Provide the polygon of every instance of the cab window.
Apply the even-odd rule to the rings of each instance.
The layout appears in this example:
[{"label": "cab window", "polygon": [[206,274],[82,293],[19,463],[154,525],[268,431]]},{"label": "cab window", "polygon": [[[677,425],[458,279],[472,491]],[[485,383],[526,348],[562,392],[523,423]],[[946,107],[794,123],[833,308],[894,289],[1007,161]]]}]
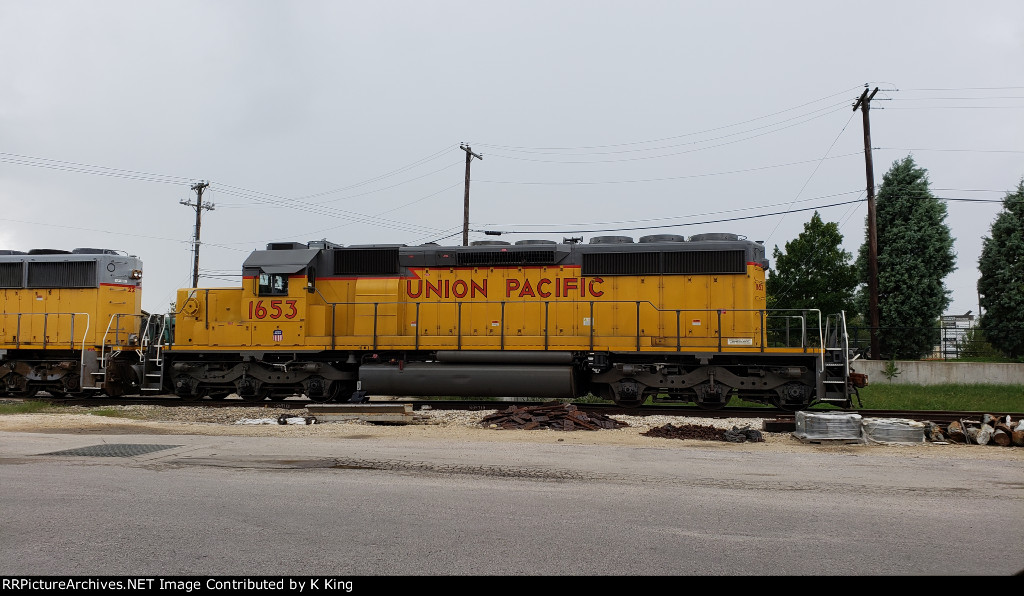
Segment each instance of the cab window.
[{"label": "cab window", "polygon": [[259,278],[259,284],[258,291],[260,296],[265,296],[288,295],[288,277],[284,274],[269,274],[261,271]]}]

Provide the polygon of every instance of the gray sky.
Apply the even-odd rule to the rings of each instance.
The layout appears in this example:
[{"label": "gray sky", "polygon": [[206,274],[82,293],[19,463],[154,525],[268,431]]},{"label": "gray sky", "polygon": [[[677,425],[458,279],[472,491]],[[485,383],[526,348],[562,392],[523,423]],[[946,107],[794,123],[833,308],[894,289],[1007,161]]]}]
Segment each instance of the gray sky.
[{"label": "gray sky", "polygon": [[470,240],[491,239],[482,230],[515,231],[503,240],[608,235],[735,233],[781,248],[800,233],[816,207],[824,220],[838,222],[848,251],[855,255],[864,238],[866,195],[861,114],[851,109],[866,84],[882,88],[871,105],[875,181],[908,153],[928,172],[934,194],[946,198],[959,269],[945,280],[952,293],[951,315],[977,311],[977,258],[1000,203],[1024,176],[1024,7],[1020,0],[840,2],[522,1],[513,2],[423,1],[128,1],[0,0],[0,249],[110,247],[140,256],[145,263],[144,309],[160,313],[191,280],[194,209],[179,202],[196,200],[189,185],[204,179],[216,210],[203,212],[200,287],[237,286],[243,258],[270,241],[328,240],[342,244],[461,244],[465,142],[484,158],[472,164]]}]

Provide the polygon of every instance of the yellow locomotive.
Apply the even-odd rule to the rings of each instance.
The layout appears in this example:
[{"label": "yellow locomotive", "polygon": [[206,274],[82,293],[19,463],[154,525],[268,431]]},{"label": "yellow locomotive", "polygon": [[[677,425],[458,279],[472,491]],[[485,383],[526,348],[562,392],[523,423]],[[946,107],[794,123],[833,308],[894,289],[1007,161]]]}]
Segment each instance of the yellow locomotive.
[{"label": "yellow locomotive", "polygon": [[103,390],[115,395],[140,388],[130,379],[122,379],[105,388],[107,364],[123,350],[141,351],[140,334],[150,319],[141,309],[142,262],[136,257],[108,249],[79,248],[72,250],[37,249],[26,252],[0,250],[0,392],[18,396],[30,396],[41,390],[56,396]]},{"label": "yellow locomotive", "polygon": [[589,243],[540,241],[478,242],[466,247],[385,245],[343,246],[328,242],[272,243],[244,260],[242,287],[179,289],[168,340],[160,345],[160,354],[141,358],[116,374],[145,390],[169,390],[185,398],[222,398],[233,393],[251,401],[304,394],[314,401],[358,400],[370,395],[437,396],[489,396],[574,398],[591,392],[627,406],[647,401],[695,403],[706,408],[721,408],[734,396],[787,409],[801,409],[822,401],[848,408],[854,394],[843,313],[825,317],[816,311],[766,311],[764,245],[733,234],[703,234],[694,236],[594,237]]}]

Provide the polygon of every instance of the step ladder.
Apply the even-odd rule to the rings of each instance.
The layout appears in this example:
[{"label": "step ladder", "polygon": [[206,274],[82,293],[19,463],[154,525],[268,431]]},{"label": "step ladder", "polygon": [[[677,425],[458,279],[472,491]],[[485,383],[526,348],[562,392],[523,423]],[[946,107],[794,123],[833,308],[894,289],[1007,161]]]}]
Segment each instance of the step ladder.
[{"label": "step ladder", "polygon": [[[108,370],[112,360],[127,352],[134,352],[134,360],[130,362],[130,366],[140,366],[142,372],[138,388],[140,393],[147,394],[163,393],[163,353],[164,341],[168,326],[168,315],[128,315],[116,314],[111,316],[101,342],[97,370],[91,372],[95,388],[102,388],[107,379]],[[124,318],[139,317],[139,335],[131,334],[124,324]]]},{"label": "step ladder", "polygon": [[852,407],[852,396],[857,393],[850,383],[850,361],[849,338],[847,333],[845,311],[826,316],[826,325],[824,341],[823,383],[824,389],[824,395],[818,402],[833,404],[845,408]]},{"label": "step ladder", "polygon": [[143,366],[143,377],[140,391],[144,394],[163,393],[164,368],[163,349],[165,345],[165,340],[170,340],[166,335],[168,328],[168,315],[150,315],[146,319],[141,337],[140,348],[136,350]]}]

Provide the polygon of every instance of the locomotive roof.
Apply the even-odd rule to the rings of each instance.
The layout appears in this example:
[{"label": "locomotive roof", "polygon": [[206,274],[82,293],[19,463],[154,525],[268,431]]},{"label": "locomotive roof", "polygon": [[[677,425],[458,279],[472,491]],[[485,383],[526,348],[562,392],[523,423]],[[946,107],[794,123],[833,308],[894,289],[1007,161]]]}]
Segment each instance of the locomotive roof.
[{"label": "locomotive roof", "polygon": [[[249,275],[255,269],[277,274],[294,274],[313,265],[323,274],[341,276],[378,276],[399,275],[410,268],[443,267],[583,266],[584,274],[618,275],[698,272],[742,273],[749,262],[759,263],[767,269],[764,245],[734,234],[700,234],[686,240],[682,236],[668,235],[645,236],[635,243],[631,237],[616,236],[594,237],[587,245],[568,240],[562,243],[523,241],[513,244],[501,241],[480,241],[468,246],[443,246],[432,243],[416,246],[397,244],[376,244],[344,246],[318,241],[305,244],[294,242],[268,244],[266,250],[253,251],[243,264]],[[698,262],[688,257],[685,263],[676,256],[666,263],[659,255],[674,253],[699,253],[693,257],[707,265],[693,265]]]},{"label": "locomotive roof", "polygon": [[75,249],[71,251],[54,249],[34,249],[26,252],[10,250],[0,251],[0,288],[94,288],[104,284],[121,284],[138,285],[142,275],[142,262],[138,257],[119,251],[107,249]]},{"label": "locomotive roof", "polygon": [[267,273],[293,274],[308,266],[311,261],[320,253],[322,249],[312,248],[302,248],[300,249],[283,249],[255,251],[243,262],[243,268],[258,268]]}]

